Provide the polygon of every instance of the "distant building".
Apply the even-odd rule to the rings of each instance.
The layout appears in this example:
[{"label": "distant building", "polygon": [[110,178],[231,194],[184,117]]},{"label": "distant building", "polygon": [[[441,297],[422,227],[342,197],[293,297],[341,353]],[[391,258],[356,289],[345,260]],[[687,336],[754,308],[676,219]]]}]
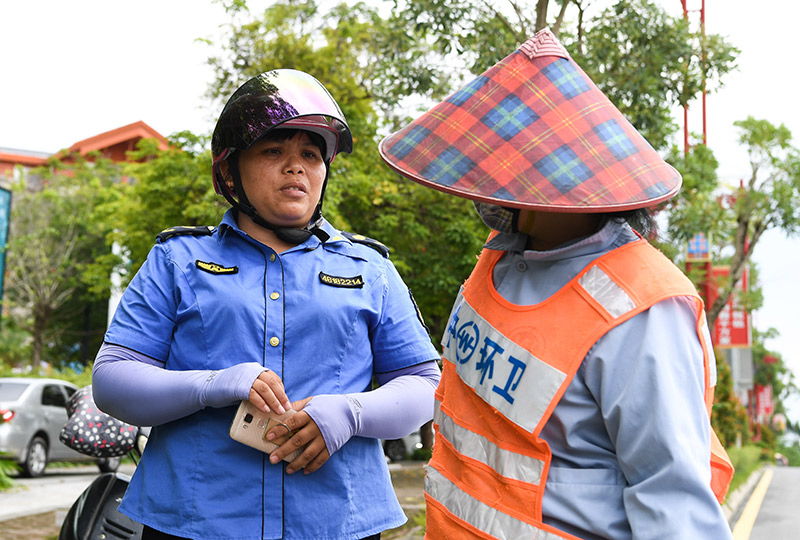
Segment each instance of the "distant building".
[{"label": "distant building", "polygon": [[158,140],[161,148],[166,149],[168,145],[167,139],[141,120],[94,136],[77,142],[55,154],[34,151],[0,147],[0,187],[8,187],[12,180],[18,179],[19,175],[37,167],[46,165],[48,159],[54,155],[74,153],[78,153],[84,156],[92,152],[98,152],[103,156],[115,162],[122,162],[127,161],[126,153],[135,149],[136,145],[141,139],[150,138]]}]

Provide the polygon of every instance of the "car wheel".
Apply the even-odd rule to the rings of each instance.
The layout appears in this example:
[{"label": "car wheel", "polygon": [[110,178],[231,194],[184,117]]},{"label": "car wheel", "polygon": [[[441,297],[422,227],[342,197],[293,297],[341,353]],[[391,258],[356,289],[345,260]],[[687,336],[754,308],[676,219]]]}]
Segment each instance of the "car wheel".
[{"label": "car wheel", "polygon": [[122,457],[116,456],[118,457],[102,458],[97,460],[97,465],[100,471],[104,473],[116,472],[121,462]]},{"label": "car wheel", "polygon": [[406,452],[405,445],[401,439],[395,440],[387,440],[384,445],[384,451],[386,456],[392,461],[400,461],[406,458]]},{"label": "car wheel", "polygon": [[46,440],[39,436],[35,436],[29,445],[25,461],[22,464],[22,471],[24,475],[32,478],[42,476],[47,465],[47,460],[48,446]]}]

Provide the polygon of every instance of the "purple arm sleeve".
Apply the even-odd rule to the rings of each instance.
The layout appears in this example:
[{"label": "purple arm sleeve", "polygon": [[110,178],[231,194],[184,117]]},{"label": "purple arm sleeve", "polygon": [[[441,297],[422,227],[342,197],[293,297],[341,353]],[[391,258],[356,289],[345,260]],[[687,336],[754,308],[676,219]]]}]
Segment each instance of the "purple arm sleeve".
[{"label": "purple arm sleeve", "polygon": [[223,370],[174,371],[165,369],[161,362],[125,347],[104,343],[97,354],[93,370],[93,393],[97,406],[105,412],[123,421],[140,426],[154,426],[184,417],[207,407],[222,407],[236,404],[240,400],[248,399],[250,387],[265,367],[255,362],[242,363]]},{"label": "purple arm sleeve", "polygon": [[304,409],[319,427],[330,454],[338,450],[353,436],[392,439],[399,438],[408,434],[432,419],[434,410],[434,393],[440,378],[440,371],[435,360],[387,373],[377,374],[379,388],[366,392],[342,395],[315,395]]}]

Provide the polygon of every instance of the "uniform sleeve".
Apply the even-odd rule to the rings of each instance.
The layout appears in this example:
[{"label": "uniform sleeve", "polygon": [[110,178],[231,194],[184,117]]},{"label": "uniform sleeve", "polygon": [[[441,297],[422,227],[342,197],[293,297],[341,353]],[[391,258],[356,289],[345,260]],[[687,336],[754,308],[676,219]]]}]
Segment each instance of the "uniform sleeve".
[{"label": "uniform sleeve", "polygon": [[331,455],[340,448],[353,436],[373,438],[395,439],[405,436],[433,418],[434,404],[434,393],[441,375],[438,365],[434,360],[389,373],[384,373],[377,376],[380,387],[374,390],[346,395],[316,395],[304,409],[313,419],[321,431],[328,450]]},{"label": "uniform sleeve", "polygon": [[175,282],[175,269],[166,246],[162,244],[157,244],[151,249],[147,259],[124,292],[105,336],[105,342],[119,345],[146,355],[162,363],[166,362],[176,322],[180,294]]},{"label": "uniform sleeve", "polygon": [[381,300],[381,310],[379,319],[371,330],[371,339],[374,361],[374,372],[381,373],[393,371],[439,358],[440,356],[433,344],[409,289],[402,280],[394,266],[388,259],[383,259],[386,266],[384,274],[384,288]]},{"label": "uniform sleeve", "polygon": [[252,362],[243,363],[221,370],[170,371],[165,368],[182,299],[180,271],[171,259],[168,245],[156,244],[123,295],[105,337],[105,343],[98,353],[93,370],[93,389],[98,407],[115,417],[136,425],[154,426],[184,417],[207,407],[225,407],[247,398],[253,382],[264,369],[260,364]]},{"label": "uniform sleeve", "polygon": [[608,434],[614,446],[619,464],[628,484],[623,491],[623,503],[635,539],[730,538],[730,529],[710,486],[710,424],[704,402],[704,370],[703,355],[689,298],[668,299],[611,331],[600,340],[583,366],[586,383],[600,405]]},{"label": "uniform sleeve", "polygon": [[241,363],[222,370],[214,371],[207,370],[169,371],[160,366],[158,362],[140,353],[116,345],[102,344],[93,367],[93,390],[95,401],[100,409],[114,417],[138,426],[155,426],[187,416],[207,407],[226,407],[248,398],[253,382],[265,369],[260,364],[253,362]]}]

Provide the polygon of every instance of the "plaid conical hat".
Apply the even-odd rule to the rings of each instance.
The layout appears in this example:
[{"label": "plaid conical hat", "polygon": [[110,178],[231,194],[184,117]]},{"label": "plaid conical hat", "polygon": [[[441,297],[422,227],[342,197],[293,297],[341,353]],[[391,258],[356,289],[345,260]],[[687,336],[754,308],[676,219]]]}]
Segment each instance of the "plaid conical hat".
[{"label": "plaid conical hat", "polygon": [[515,208],[567,212],[614,212],[647,207],[675,196],[682,182],[679,173],[665,162],[571,58],[553,34],[545,28],[507,57],[404,128],[382,140],[379,147],[382,158],[399,173],[421,184],[465,198]]}]

